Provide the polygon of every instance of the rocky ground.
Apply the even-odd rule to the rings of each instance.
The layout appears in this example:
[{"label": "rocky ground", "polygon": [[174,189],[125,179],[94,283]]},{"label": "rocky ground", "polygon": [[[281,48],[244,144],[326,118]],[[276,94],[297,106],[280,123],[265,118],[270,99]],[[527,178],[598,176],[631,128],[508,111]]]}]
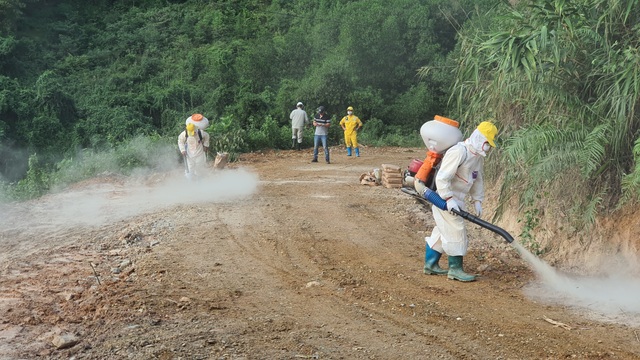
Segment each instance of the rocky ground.
[{"label": "rocky ground", "polygon": [[[515,249],[493,234],[470,223],[471,247],[465,263],[466,269],[479,275],[477,282],[464,283],[422,274],[424,239],[433,225],[429,209],[398,189],[359,185],[359,176],[386,163],[406,167],[411,159],[424,157],[422,149],[364,148],[360,158],[349,158],[335,147],[330,164],[310,162],[310,150],[246,154],[210,179],[203,179],[196,190],[201,194],[211,191],[221,196],[191,198],[178,192],[153,190],[175,174],[150,176],[136,192],[147,191],[141,199],[133,200],[131,180],[108,176],[75,185],[61,193],[2,208],[0,239],[0,359],[519,359],[636,359],[640,357],[640,328],[597,320],[576,308],[532,300],[522,289],[537,279]],[[61,204],[77,204],[99,193],[103,213],[92,207],[77,207],[63,212]],[[215,180],[224,173],[232,175],[225,181]],[[256,183],[242,182],[254,175]]]}]

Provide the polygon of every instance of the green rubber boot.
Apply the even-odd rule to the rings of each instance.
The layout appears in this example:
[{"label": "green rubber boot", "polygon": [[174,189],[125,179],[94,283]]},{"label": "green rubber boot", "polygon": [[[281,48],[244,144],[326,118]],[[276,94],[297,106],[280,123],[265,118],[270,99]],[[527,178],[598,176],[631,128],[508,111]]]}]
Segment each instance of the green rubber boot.
[{"label": "green rubber boot", "polygon": [[449,267],[448,274],[448,279],[457,280],[463,282],[468,282],[475,281],[476,277],[473,275],[468,274],[463,271],[463,256],[448,256]]},{"label": "green rubber boot", "polygon": [[423,270],[424,274],[433,275],[443,275],[448,273],[448,270],[442,269],[438,263],[442,254],[430,248],[428,244],[426,244],[425,261]]}]

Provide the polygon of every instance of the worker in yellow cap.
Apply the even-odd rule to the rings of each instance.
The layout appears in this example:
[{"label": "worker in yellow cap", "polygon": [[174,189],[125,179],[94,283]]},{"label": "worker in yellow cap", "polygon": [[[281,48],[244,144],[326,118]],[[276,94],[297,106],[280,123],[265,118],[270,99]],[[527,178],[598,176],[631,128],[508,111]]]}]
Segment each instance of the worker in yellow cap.
[{"label": "worker in yellow cap", "polygon": [[187,122],[185,131],[182,131],[178,138],[178,147],[185,160],[185,176],[190,179],[200,174],[205,167],[206,163],[206,154],[207,154],[210,142],[210,137],[207,132],[199,128],[193,122]]},{"label": "worker in yellow cap", "polygon": [[[484,198],[483,171],[485,157],[490,150],[496,146],[495,139],[498,131],[495,125],[488,120],[479,124],[469,138],[452,146],[447,150],[442,159],[435,180],[437,192],[447,203],[447,210],[442,210],[435,206],[431,208],[436,225],[430,237],[425,238],[426,242],[424,273],[433,275],[447,274],[448,278],[465,282],[474,281],[476,276],[463,272],[463,257],[467,254],[468,240],[465,225],[463,218],[454,214],[453,210],[465,210],[465,198],[469,195],[474,206],[477,217],[482,217],[482,202]],[[438,263],[440,257],[443,252],[448,255],[449,270],[442,269]]]},{"label": "worker in yellow cap", "polygon": [[363,125],[361,121],[357,116],[353,115],[353,107],[349,106],[347,109],[347,115],[343,117],[339,124],[342,128],[344,132],[344,136],[347,152],[347,156],[352,156],[352,147],[354,148],[356,157],[359,157],[360,155],[357,139],[357,134],[360,129]]}]

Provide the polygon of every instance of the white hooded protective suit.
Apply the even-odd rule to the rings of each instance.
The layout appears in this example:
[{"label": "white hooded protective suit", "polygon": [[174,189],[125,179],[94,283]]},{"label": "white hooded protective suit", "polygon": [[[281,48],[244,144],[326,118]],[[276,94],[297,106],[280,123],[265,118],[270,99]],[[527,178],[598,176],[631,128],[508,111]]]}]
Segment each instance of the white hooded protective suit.
[{"label": "white hooded protective suit", "polygon": [[[458,204],[461,210],[465,210],[465,196],[470,195],[473,201],[483,201],[484,197],[483,174],[484,159],[486,154],[483,150],[483,145],[488,140],[476,129],[468,139],[453,146],[447,151],[441,161],[440,168],[436,176],[437,193],[444,199],[452,197]],[[432,211],[436,224],[430,237],[424,238],[432,249],[442,253],[443,251],[450,256],[462,256],[466,255],[468,244],[467,234],[463,218],[433,206]]]},{"label": "white hooded protective suit", "polygon": [[[210,137],[208,133],[202,130],[195,130],[193,135],[187,136],[187,131],[183,131],[178,138],[178,147],[181,152],[186,151],[186,159],[190,174],[198,175],[198,170],[204,169],[206,165],[206,155],[205,148],[208,148],[210,143]],[[201,141],[198,132],[203,136]]]}]

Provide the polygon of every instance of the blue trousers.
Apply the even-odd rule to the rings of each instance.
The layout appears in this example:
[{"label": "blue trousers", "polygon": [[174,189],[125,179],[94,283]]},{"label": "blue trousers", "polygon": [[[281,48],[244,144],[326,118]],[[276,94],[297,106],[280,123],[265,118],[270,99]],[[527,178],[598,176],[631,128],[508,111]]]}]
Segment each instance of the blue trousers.
[{"label": "blue trousers", "polygon": [[313,158],[317,160],[319,144],[321,141],[324,152],[326,161],[329,161],[329,152],[327,144],[327,135],[314,135],[314,149]]}]

